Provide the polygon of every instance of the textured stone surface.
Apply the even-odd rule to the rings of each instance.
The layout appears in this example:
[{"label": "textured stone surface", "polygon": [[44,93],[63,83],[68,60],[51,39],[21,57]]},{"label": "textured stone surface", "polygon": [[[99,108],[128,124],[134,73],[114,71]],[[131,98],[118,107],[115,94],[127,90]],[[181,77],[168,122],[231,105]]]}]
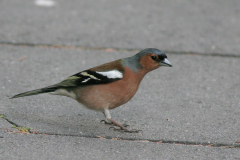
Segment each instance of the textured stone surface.
[{"label": "textured stone surface", "polygon": [[182,145],[168,144],[145,142],[127,141],[103,139],[96,139],[77,137],[62,136],[40,135],[9,134],[8,133],[1,142],[0,147],[0,157],[3,159],[71,159],[104,159],[108,160],[117,159],[132,159],[130,160],[139,159],[178,159],[182,160],[199,159],[225,159],[232,160],[240,158],[239,149],[235,148],[229,149],[218,147],[219,148],[212,147],[194,146]]},{"label": "textured stone surface", "polygon": [[157,0],[147,0],[121,1],[101,0],[97,1],[91,0],[85,1],[71,0],[73,1],[58,0],[53,7],[46,7],[35,5],[34,1],[28,1],[20,0],[16,1],[2,0],[0,3],[0,19],[1,23],[0,32],[0,41],[4,42],[44,44],[75,45],[97,47],[139,48],[154,47],[177,52],[186,51],[191,51],[205,53],[215,53],[240,55],[240,23],[239,19],[240,13],[240,1],[238,0],[175,0],[171,1],[165,0],[161,1]]}]

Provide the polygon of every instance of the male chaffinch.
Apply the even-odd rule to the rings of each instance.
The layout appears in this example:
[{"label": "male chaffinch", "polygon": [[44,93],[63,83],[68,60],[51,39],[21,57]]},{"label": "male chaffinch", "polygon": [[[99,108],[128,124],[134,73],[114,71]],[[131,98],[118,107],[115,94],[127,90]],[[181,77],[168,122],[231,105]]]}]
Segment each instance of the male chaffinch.
[{"label": "male chaffinch", "polygon": [[113,109],[124,104],[130,100],[135,94],[138,89],[140,83],[144,76],[149,72],[162,66],[166,66],[171,67],[171,63],[167,59],[166,54],[160,50],[153,48],[148,48],[141,51],[135,55],[131,57],[121,59],[88,69],[73,75],[64,80],[59,83],[43,88],[30,91],[18,94],[12,97],[13,98],[35,95],[43,93],[50,93],[50,94],[66,96],[74,99],[88,108],[93,110],[102,111],[108,121],[119,127],[123,130],[129,132],[133,132],[125,126],[121,125],[112,119],[110,114],[109,109]]}]

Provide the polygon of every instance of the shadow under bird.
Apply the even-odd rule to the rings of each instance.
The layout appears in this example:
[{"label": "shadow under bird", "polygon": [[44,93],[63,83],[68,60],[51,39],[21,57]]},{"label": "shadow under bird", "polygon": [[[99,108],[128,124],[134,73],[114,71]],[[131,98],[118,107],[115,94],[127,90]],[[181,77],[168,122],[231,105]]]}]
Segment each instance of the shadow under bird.
[{"label": "shadow under bird", "polygon": [[166,54],[160,50],[153,48],[148,48],[141,51],[135,55],[131,57],[121,59],[88,69],[73,75],[64,80],[59,83],[43,88],[30,91],[18,94],[11,98],[17,98],[27,96],[35,95],[45,93],[49,93],[55,95],[67,96],[77,101],[86,107],[93,110],[102,111],[108,121],[103,121],[107,124],[111,124],[110,123],[119,127],[119,129],[123,130],[127,132],[138,132],[135,130],[130,130],[125,126],[118,123],[112,119],[110,114],[109,109],[113,109],[124,104],[130,100],[134,96],[137,91],[141,81],[145,75],[149,72],[162,66],[172,67],[171,63],[167,59]]}]

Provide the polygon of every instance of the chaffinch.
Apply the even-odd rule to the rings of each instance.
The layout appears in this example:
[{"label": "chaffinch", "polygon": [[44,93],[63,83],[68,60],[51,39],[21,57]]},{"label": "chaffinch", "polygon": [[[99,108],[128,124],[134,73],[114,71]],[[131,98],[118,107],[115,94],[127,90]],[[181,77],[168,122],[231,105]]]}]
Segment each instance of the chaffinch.
[{"label": "chaffinch", "polygon": [[119,127],[124,131],[131,132],[126,126],[121,125],[112,119],[110,114],[109,109],[113,109],[124,104],[130,100],[134,96],[138,89],[140,83],[144,76],[149,72],[162,66],[166,66],[171,67],[171,63],[167,59],[166,54],[160,50],[153,48],[148,48],[141,51],[135,55],[131,57],[121,59],[88,69],[73,75],[64,80],[59,83],[43,88],[30,91],[18,94],[12,97],[13,98],[35,95],[43,93],[50,93],[50,94],[66,96],[74,99],[88,108],[93,110],[102,111],[106,118],[111,123]]}]

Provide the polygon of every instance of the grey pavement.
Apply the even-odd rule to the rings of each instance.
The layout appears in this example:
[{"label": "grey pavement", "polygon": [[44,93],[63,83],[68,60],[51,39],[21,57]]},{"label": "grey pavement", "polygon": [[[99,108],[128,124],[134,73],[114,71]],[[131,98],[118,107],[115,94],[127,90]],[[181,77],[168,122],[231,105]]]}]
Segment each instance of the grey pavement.
[{"label": "grey pavement", "polygon": [[218,148],[198,146],[177,145],[171,144],[157,144],[145,142],[127,141],[112,140],[100,139],[94,139],[81,137],[57,136],[47,135],[49,136],[37,135],[30,135],[20,134],[14,135],[9,133],[0,143],[6,147],[0,149],[2,159],[50,159],[54,160],[63,159],[79,159],[124,159],[191,159],[203,159],[203,153],[206,157],[206,159],[239,159],[239,149],[235,148],[234,149]]},{"label": "grey pavement", "polygon": [[240,4],[239,0],[171,0],[148,0],[147,2],[143,0],[135,0],[130,2],[126,0],[122,1],[101,0],[97,2],[93,0],[84,1],[72,0],[69,3],[64,0],[58,0],[53,7],[43,7],[35,5],[34,1],[20,0],[16,1],[10,0],[2,0],[0,3],[0,20],[1,24],[0,31],[0,42],[43,44],[74,45],[93,47],[138,48],[142,49],[152,47],[160,48],[166,50],[179,52],[183,51],[207,53],[218,53],[239,55],[240,47],[240,23],[239,19],[240,15]]},{"label": "grey pavement", "polygon": [[[55,1],[55,5],[49,7],[36,5],[36,1],[12,1],[2,0],[0,6],[0,114],[6,117],[0,119],[0,159],[45,159],[240,159],[240,143],[236,142],[240,140],[240,32],[240,1],[207,0],[201,1],[180,0],[170,1],[89,1]],[[46,94],[9,100],[9,97],[21,92],[43,87],[59,82],[71,75],[88,68],[114,60],[134,55],[137,51],[149,47],[156,47],[167,52],[168,60],[173,64],[173,68],[162,67],[146,75],[137,93],[131,101],[126,104],[111,111],[112,116],[117,122],[129,124],[133,129],[142,129],[141,133],[128,133],[111,130],[107,125],[99,123],[104,117],[101,113],[85,109],[76,102],[66,97],[56,96]],[[13,125],[29,127],[31,134],[17,133]]]}]

